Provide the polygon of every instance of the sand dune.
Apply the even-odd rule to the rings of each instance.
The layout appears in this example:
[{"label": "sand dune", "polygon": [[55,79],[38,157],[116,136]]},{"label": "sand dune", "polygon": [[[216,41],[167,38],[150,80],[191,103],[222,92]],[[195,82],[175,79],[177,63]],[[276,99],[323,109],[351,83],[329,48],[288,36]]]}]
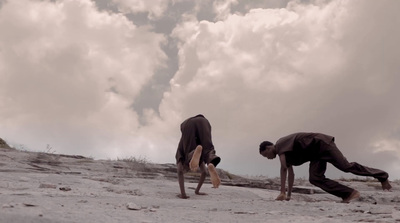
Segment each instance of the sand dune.
[{"label": "sand dune", "polygon": [[176,197],[179,191],[176,175],[176,166],[172,164],[154,164],[133,159],[117,160],[94,160],[87,157],[20,151],[0,145],[0,222],[197,222],[396,222],[400,221],[400,203],[399,182],[393,182],[393,192],[383,192],[380,188],[380,183],[372,180],[362,181],[349,181],[343,182],[361,191],[361,197],[349,204],[339,203],[340,199],[325,193],[303,181],[295,181],[296,189],[291,201],[275,201],[278,185],[277,179],[251,179],[238,176],[219,170],[222,180],[222,186],[214,190],[208,179],[201,190],[209,195],[202,196],[193,194],[197,177],[195,173],[187,175],[185,186],[190,199],[184,200]]}]

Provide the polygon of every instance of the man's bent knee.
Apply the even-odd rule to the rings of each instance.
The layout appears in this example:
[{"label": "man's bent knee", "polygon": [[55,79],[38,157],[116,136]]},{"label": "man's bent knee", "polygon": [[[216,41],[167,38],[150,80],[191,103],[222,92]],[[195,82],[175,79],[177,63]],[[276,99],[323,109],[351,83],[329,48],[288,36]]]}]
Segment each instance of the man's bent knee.
[{"label": "man's bent knee", "polygon": [[322,179],[317,177],[310,177],[309,180],[310,183],[316,186],[320,185],[322,183]]}]

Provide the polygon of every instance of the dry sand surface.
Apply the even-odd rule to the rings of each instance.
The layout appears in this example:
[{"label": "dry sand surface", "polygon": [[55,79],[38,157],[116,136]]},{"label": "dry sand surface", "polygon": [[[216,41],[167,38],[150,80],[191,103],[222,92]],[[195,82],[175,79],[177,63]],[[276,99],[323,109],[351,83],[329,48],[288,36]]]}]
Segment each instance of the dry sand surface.
[{"label": "dry sand surface", "polygon": [[290,201],[274,201],[277,195],[278,179],[250,179],[233,175],[221,170],[222,186],[214,190],[208,180],[203,186],[201,191],[209,194],[204,196],[193,194],[196,186],[196,174],[187,174],[185,187],[190,198],[185,200],[176,197],[179,191],[175,164],[153,164],[134,159],[116,160],[94,160],[86,157],[21,151],[0,146],[0,191],[0,222],[126,222],[400,222],[400,203],[399,182],[392,182],[393,192],[382,192],[379,183],[372,180],[343,182],[361,191],[361,197],[349,204],[339,203],[340,199],[312,187],[303,180],[302,186],[297,188]]}]

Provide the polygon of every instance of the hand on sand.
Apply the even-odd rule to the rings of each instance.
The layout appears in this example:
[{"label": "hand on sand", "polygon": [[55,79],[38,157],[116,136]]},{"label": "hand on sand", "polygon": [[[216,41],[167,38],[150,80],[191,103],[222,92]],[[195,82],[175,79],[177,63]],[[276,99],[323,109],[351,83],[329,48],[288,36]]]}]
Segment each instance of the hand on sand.
[{"label": "hand on sand", "polygon": [[189,165],[190,168],[193,172],[197,170],[199,166],[200,159],[202,152],[202,146],[200,145],[198,145],[195,150],[192,157],[190,162]]},{"label": "hand on sand", "polygon": [[188,199],[189,197],[190,196],[179,194],[176,196],[182,199]]},{"label": "hand on sand", "polygon": [[214,165],[210,163],[207,167],[208,167],[209,172],[210,176],[211,179],[210,179],[213,185],[213,188],[218,188],[221,183],[221,181],[219,177],[215,167]]},{"label": "hand on sand", "polygon": [[[280,193],[276,199],[274,199],[280,201],[287,200],[286,194],[284,193]],[[290,200],[290,197],[289,198]]]}]

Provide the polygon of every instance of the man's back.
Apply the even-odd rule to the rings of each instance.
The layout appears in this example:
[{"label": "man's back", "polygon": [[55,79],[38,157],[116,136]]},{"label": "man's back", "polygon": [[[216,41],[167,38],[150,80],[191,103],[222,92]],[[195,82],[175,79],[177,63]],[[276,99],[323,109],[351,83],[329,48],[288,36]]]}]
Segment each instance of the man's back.
[{"label": "man's back", "polygon": [[314,159],[317,159],[320,152],[324,144],[329,144],[334,138],[334,137],[327,135],[319,133],[310,133],[300,132],[298,133],[294,133],[284,137],[280,138],[276,143],[276,148],[278,155],[285,154],[286,158],[287,165],[293,165],[297,166]]}]

